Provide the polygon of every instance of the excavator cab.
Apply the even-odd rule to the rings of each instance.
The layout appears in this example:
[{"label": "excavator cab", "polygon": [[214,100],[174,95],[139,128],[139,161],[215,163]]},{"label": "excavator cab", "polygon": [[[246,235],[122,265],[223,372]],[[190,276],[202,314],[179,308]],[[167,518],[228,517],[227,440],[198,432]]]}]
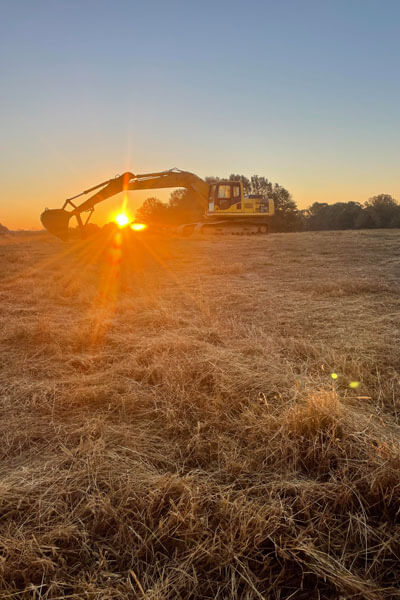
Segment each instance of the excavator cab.
[{"label": "excavator cab", "polygon": [[219,214],[225,214],[231,216],[249,216],[270,215],[274,214],[274,202],[261,194],[245,196],[242,181],[220,181],[210,185],[207,216],[211,216]]},{"label": "excavator cab", "polygon": [[234,181],[223,181],[210,185],[208,209],[208,214],[215,214],[221,212],[236,212],[237,210],[241,210],[241,205],[243,196],[242,183]]}]

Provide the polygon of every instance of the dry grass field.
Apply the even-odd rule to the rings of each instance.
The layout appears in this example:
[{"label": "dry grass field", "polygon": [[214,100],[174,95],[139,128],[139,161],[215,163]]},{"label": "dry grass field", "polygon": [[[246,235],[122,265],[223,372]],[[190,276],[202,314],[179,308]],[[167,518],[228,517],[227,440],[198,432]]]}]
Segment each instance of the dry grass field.
[{"label": "dry grass field", "polygon": [[0,598],[141,599],[375,599],[400,598],[400,354],[400,231],[327,232],[213,239],[158,239],[147,236],[117,240],[106,248],[104,239],[65,245],[47,235],[6,237],[0,241],[0,400],[1,412],[0,515]]}]

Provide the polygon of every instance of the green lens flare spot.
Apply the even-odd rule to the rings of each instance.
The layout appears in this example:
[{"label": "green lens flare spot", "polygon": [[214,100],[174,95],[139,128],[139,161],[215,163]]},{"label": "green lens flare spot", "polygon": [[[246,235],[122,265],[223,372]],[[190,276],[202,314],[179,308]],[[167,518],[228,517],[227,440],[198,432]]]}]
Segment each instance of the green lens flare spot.
[{"label": "green lens flare spot", "polygon": [[338,378],[338,374],[334,372],[332,374],[331,372],[331,377],[333,380],[337,380]]},{"label": "green lens flare spot", "polygon": [[352,389],[355,389],[359,387],[360,383],[361,382],[356,381],[352,381],[349,383],[349,387]]}]

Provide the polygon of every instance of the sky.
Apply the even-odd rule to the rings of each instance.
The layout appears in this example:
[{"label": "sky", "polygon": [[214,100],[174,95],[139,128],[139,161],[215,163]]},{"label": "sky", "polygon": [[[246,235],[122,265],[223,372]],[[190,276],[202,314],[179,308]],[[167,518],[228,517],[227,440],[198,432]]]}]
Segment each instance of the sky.
[{"label": "sky", "polygon": [[[233,173],[263,175],[287,188],[301,209],[314,202],[363,201],[378,193],[389,193],[400,200],[400,53],[399,48],[400,2],[396,0],[201,0],[145,0],[0,0],[0,222],[11,228],[40,228],[39,215],[45,207],[60,208],[64,199],[127,170],[137,173],[162,170],[177,167],[203,176],[212,175],[223,177]],[[128,208],[132,213],[150,194],[166,201],[170,191],[130,193]],[[102,224],[121,201],[121,197],[108,200],[96,210],[96,221]]]}]

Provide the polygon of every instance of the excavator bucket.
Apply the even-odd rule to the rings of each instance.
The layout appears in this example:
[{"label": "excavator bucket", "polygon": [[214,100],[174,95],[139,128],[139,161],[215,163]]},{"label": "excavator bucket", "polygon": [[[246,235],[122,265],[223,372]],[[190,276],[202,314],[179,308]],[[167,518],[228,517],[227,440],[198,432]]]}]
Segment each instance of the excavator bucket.
[{"label": "excavator bucket", "polygon": [[44,227],[52,234],[64,241],[68,241],[69,227],[69,221],[71,214],[63,209],[46,209],[41,215],[41,221]]}]

